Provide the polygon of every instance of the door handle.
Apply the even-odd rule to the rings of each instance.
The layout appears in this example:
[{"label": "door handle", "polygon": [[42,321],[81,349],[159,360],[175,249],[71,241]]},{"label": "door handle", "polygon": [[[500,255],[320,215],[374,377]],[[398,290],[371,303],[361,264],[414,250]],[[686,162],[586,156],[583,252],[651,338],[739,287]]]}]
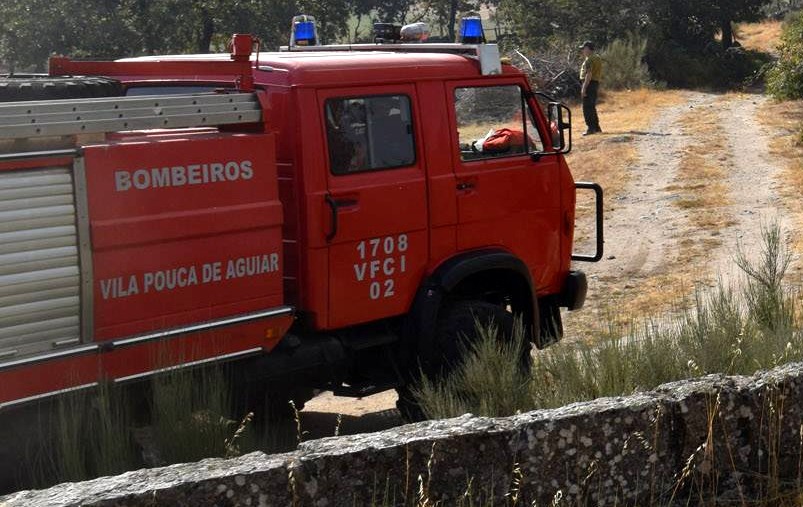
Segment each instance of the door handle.
[{"label": "door handle", "polygon": [[357,206],[359,202],[356,198],[341,198],[339,199],[333,199],[335,205],[338,209],[343,208],[348,208]]},{"label": "door handle", "polygon": [[466,181],[462,181],[464,182],[459,182],[456,186],[457,190],[462,191],[470,190],[475,188],[475,184],[472,182]]},{"label": "door handle", "polygon": [[359,200],[355,199],[344,198],[338,199],[334,198],[331,194],[327,194],[324,199],[329,206],[331,211],[331,228],[326,237],[326,242],[331,242],[337,235],[339,227],[339,212],[340,208],[357,206]]}]

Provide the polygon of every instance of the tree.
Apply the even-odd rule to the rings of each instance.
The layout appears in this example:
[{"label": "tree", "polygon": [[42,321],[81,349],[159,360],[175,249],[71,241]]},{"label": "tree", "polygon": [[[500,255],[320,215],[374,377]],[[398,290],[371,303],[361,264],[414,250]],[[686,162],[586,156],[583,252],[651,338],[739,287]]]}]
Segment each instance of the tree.
[{"label": "tree", "polygon": [[613,6],[608,2],[601,2],[597,0],[504,0],[499,3],[499,16],[508,24],[515,27],[525,44],[532,49],[543,47],[555,41],[565,41],[576,45],[585,40],[591,40],[601,47],[626,33],[641,32],[649,22],[654,3],[661,2],[668,3],[670,0],[619,0]]},{"label": "tree", "polygon": [[53,54],[100,58],[114,58],[147,54],[184,53],[203,53],[223,50],[232,33],[254,33],[263,40],[263,46],[271,49],[288,42],[290,22],[293,15],[309,8],[309,13],[321,17],[321,38],[334,40],[344,33],[350,14],[350,0],[305,0],[305,5],[299,0],[202,0],[191,2],[180,0],[3,0],[0,5],[0,62],[13,71],[29,69],[43,71],[49,56]]},{"label": "tree", "polygon": [[764,8],[771,2],[768,0],[718,0],[711,3],[714,13],[714,17],[718,23],[722,38],[721,37],[723,47],[727,49],[734,46],[733,23],[738,22],[745,22],[756,21],[762,18]]},{"label": "tree", "polygon": [[4,0],[0,5],[0,19],[4,20],[0,27],[0,58],[12,71],[22,69],[44,70],[49,55],[56,53],[84,56],[91,54],[102,57],[112,57],[125,53],[132,36],[121,16],[121,0]]},{"label": "tree", "polygon": [[803,99],[803,10],[793,15],[784,27],[782,38],[782,43],[779,49],[780,53],[778,61],[769,72],[768,79],[768,91],[776,98],[780,100],[788,100]]}]

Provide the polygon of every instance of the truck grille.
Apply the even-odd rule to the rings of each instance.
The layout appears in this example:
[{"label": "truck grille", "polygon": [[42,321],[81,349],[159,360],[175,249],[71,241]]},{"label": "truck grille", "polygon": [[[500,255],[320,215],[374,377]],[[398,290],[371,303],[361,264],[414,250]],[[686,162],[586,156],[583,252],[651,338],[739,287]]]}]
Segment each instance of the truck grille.
[{"label": "truck grille", "polygon": [[56,347],[78,343],[80,339],[80,273],[72,170],[66,166],[24,171],[0,172],[0,359],[50,350]]}]

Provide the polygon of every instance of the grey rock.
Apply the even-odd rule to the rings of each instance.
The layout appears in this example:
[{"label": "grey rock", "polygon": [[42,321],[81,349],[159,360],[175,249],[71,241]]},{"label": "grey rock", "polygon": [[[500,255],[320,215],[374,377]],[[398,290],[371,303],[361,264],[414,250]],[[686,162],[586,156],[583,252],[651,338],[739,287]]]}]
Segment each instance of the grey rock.
[{"label": "grey rock", "polygon": [[172,506],[219,505],[282,506],[286,505],[335,506],[370,505],[394,498],[398,504],[412,504],[421,488],[431,500],[451,504],[469,489],[474,497],[502,499],[513,490],[525,504],[549,505],[558,492],[566,501],[599,505],[643,505],[666,502],[672,497],[698,498],[715,485],[734,498],[748,497],[767,487],[762,478],[769,466],[778,467],[782,479],[796,479],[800,452],[800,434],[803,417],[803,364],[790,364],[749,377],[715,375],[667,384],[647,393],[577,403],[557,409],[535,411],[506,418],[485,418],[466,415],[455,419],[423,422],[375,433],[321,439],[302,443],[296,452],[277,455],[254,453],[228,460],[218,459],[131,472],[80,483],[65,483],[43,491],[25,491],[0,498],[0,506]]}]

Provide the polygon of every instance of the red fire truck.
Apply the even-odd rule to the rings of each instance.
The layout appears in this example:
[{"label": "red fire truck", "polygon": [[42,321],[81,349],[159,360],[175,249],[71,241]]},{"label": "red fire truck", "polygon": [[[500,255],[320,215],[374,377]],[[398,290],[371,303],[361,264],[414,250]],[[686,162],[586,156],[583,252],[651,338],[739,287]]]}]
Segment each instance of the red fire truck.
[{"label": "red fire truck", "polygon": [[[601,190],[594,184],[575,184],[563,156],[572,147],[568,108],[532,92],[524,74],[500,60],[497,46],[469,39],[453,44],[405,43],[383,37],[373,44],[323,46],[298,23],[290,46],[276,52],[255,52],[251,36],[235,35],[230,54],[132,58],[108,62],[53,58],[48,78],[3,81],[2,100],[25,99],[0,104],[0,413],[70,390],[94,388],[100,382],[130,383],[171,368],[235,361],[244,383],[304,401],[316,387],[355,397],[396,387],[402,394],[418,371],[436,372],[455,359],[457,340],[474,332],[474,319],[493,320],[505,330],[519,314],[531,341],[541,349],[561,339],[560,308],[581,309],[586,295],[586,277],[571,267],[572,260],[598,261],[602,254]],[[597,250],[592,256],[572,256],[577,188],[594,190],[597,201]]]}]

